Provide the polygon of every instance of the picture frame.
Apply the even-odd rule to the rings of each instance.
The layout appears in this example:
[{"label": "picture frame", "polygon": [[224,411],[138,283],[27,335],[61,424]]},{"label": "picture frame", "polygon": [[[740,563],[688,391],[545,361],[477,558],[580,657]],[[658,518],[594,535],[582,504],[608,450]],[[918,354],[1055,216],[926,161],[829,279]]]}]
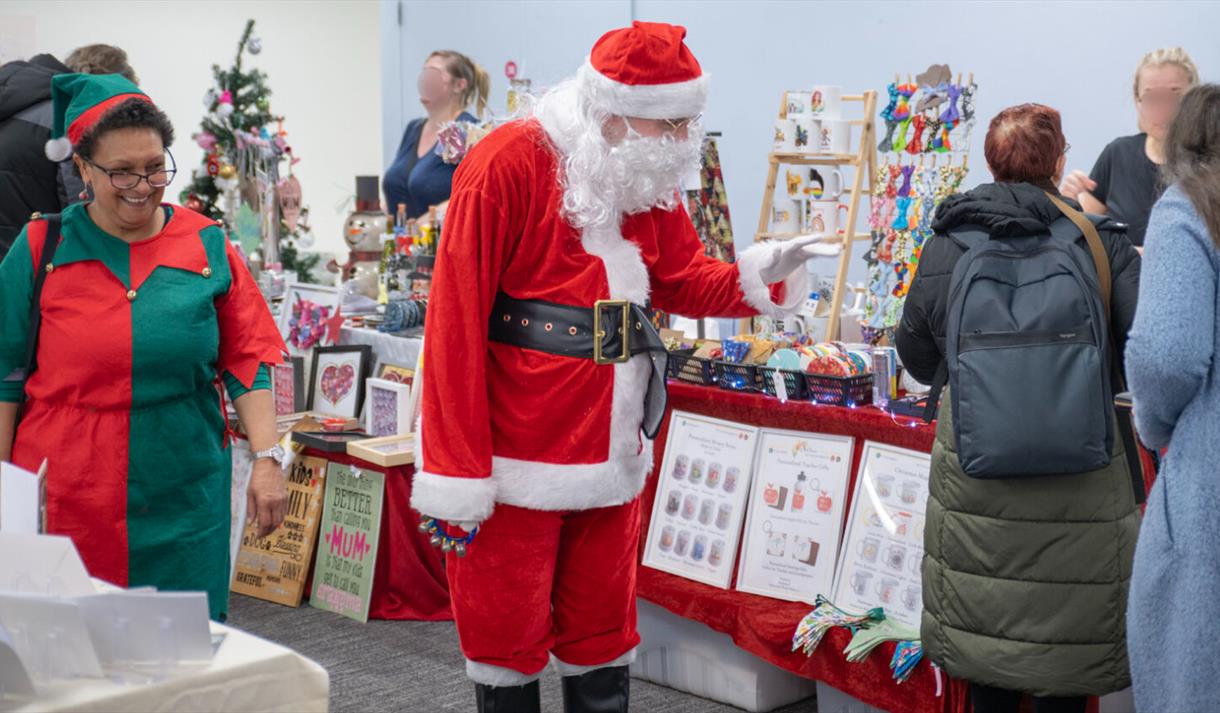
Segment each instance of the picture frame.
[{"label": "picture frame", "polygon": [[409,386],[413,383],[416,373],[415,369],[382,361],[377,367],[374,373],[376,378]]},{"label": "picture frame", "polygon": [[411,430],[410,397],[412,386],[379,378],[370,378],[366,382],[364,429],[372,437],[383,437],[409,434]]},{"label": "picture frame", "polygon": [[347,444],[347,454],[380,466],[393,467],[414,463],[414,437],[409,434],[352,441]]},{"label": "picture frame", "polygon": [[315,334],[311,330],[308,337],[293,330],[294,305],[305,303],[316,305],[326,311],[326,315],[318,315],[323,318],[335,315],[340,309],[342,297],[339,287],[333,286],[293,282],[286,287],[284,299],[281,304],[277,324],[281,335],[292,355],[304,355],[313,346],[329,346],[333,343],[324,332],[320,338],[314,339]]},{"label": "picture frame", "polygon": [[303,357],[291,356],[283,363],[272,366],[272,391],[277,417],[286,416],[303,411],[306,406],[305,379],[305,366]]},{"label": "picture frame", "polygon": [[373,357],[371,345],[336,345],[330,346],[314,347],[307,410],[314,412],[349,418],[358,417],[363,403],[366,380]]},{"label": "picture frame", "polygon": [[409,432],[413,432],[421,416],[422,405],[423,371],[423,348],[422,343],[417,356],[414,372],[417,378],[413,378],[410,388],[410,394],[408,404]]}]

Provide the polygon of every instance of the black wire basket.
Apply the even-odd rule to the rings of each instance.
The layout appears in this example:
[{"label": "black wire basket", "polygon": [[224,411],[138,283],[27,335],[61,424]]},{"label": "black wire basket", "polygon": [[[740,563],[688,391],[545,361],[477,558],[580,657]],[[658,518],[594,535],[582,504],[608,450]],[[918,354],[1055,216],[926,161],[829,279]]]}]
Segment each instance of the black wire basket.
[{"label": "black wire basket", "polygon": [[806,374],[800,371],[783,369],[772,367],[761,366],[757,368],[762,389],[766,393],[774,397],[778,397],[775,379],[777,373],[782,375],[787,400],[805,400],[809,398]]},{"label": "black wire basket", "polygon": [[873,374],[842,377],[810,374],[806,374],[807,398],[819,404],[855,407],[872,404]]},{"label": "black wire basket", "polygon": [[716,361],[715,366],[718,385],[723,389],[742,392],[756,392],[760,391],[758,380],[758,367],[754,365]]},{"label": "black wire basket", "polygon": [[716,384],[717,376],[712,360],[693,356],[695,349],[669,351],[668,369],[669,377],[675,380],[696,384],[710,386]]}]

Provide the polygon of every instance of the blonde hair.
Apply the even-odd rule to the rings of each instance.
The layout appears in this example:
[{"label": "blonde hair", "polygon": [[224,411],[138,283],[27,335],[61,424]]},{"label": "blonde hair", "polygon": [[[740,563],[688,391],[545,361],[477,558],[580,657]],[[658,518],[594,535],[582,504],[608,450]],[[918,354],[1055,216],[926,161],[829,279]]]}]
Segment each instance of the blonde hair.
[{"label": "blonde hair", "polygon": [[476,114],[481,120],[487,108],[490,91],[490,76],[483,68],[464,54],[451,50],[439,50],[431,53],[428,58],[438,57],[444,60],[447,70],[452,77],[466,80],[466,88],[462,93],[460,99],[463,108],[469,107],[472,102],[476,102]]},{"label": "blonde hair", "polygon": [[1176,66],[1180,68],[1186,73],[1188,81],[1188,89],[1197,85],[1199,81],[1198,71],[1193,61],[1184,49],[1180,47],[1158,49],[1148,53],[1142,58],[1138,65],[1134,76],[1133,87],[1134,96],[1138,101],[1140,88],[1140,76],[1143,70],[1147,68],[1168,65]]}]

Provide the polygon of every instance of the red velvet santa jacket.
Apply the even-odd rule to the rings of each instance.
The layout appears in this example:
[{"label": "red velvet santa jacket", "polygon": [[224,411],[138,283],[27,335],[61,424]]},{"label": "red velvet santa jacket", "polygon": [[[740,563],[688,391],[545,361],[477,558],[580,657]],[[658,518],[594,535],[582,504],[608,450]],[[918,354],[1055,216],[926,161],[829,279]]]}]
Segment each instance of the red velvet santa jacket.
[{"label": "red velvet santa jacket", "polygon": [[684,210],[657,210],[625,217],[620,228],[576,230],[560,215],[561,186],[557,178],[557,148],[537,119],[506,124],[480,142],[457,169],[435,268],[426,325],[422,371],[422,421],[417,446],[412,506],[421,513],[451,521],[483,521],[497,502],[541,510],[582,510],[627,503],[639,494],[652,461],[651,444],[641,433],[644,398],[651,368],[646,353],[622,364],[598,365],[591,360],[561,356],[488,341],[489,317],[498,291],[519,298],[590,307],[599,299],[626,299],[692,318],[788,313],[805,298],[807,277],[802,269],[775,286],[764,285],[758,273],[771,256],[766,245],[751,246],[734,265],[708,258]]}]

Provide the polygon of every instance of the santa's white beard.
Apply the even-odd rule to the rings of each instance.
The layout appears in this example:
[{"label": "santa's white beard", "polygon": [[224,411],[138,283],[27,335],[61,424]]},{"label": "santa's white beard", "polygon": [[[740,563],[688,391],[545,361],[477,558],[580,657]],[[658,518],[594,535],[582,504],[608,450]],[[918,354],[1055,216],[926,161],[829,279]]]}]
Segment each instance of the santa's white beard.
[{"label": "santa's white beard", "polygon": [[636,135],[626,137],[618,144],[611,147],[602,160],[601,169],[582,176],[568,176],[565,195],[600,195],[612,211],[620,215],[628,215],[646,211],[656,207],[672,209],[678,206],[682,178],[698,170],[701,164],[703,135],[701,131],[690,131],[687,139],[679,141],[667,136],[653,138]]},{"label": "santa's white beard", "polygon": [[562,210],[565,218],[576,228],[617,227],[624,216],[660,207],[668,210],[678,206],[682,178],[698,170],[702,159],[703,131],[697,126],[689,126],[687,139],[679,141],[670,136],[649,138],[632,131],[618,144],[610,144],[602,134],[606,121],[623,121],[594,110],[591,97],[582,97],[575,81],[561,84],[539,100],[535,113],[557,145],[561,162]]}]

